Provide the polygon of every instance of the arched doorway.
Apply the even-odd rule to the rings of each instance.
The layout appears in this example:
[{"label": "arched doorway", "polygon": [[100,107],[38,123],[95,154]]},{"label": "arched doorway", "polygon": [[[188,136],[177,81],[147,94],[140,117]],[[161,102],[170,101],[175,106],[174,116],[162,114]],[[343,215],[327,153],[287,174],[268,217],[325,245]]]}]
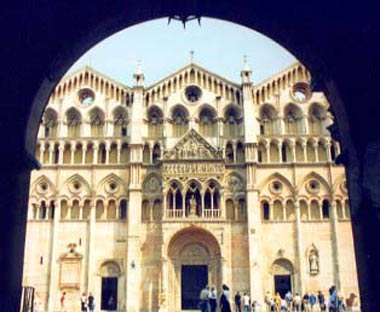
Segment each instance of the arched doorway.
[{"label": "arched doorway", "polygon": [[222,262],[220,247],[218,242],[212,233],[201,228],[193,227],[189,227],[177,232],[171,239],[167,249],[168,267],[167,276],[162,276],[167,282],[168,301],[166,310],[171,311],[196,310],[201,289],[207,285],[215,285],[218,290],[222,282],[222,270],[221,266]]},{"label": "arched doorway", "polygon": [[288,260],[284,258],[281,258],[274,261],[272,265],[273,284],[274,286],[273,288],[275,295],[278,291],[283,299],[287,291],[294,291],[294,268],[292,263]]},{"label": "arched doorway", "polygon": [[100,286],[100,309],[103,311],[112,311],[116,310],[120,307],[120,303],[119,305],[122,290],[120,286],[122,286],[120,266],[116,262],[112,261],[106,261],[101,265],[100,272],[100,279],[101,277]]}]

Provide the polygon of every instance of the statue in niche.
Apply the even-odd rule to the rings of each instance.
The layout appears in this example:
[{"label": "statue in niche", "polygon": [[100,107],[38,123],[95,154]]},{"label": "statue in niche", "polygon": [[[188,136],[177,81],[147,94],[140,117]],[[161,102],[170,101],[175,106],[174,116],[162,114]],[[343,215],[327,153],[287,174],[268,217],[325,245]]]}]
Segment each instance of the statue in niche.
[{"label": "statue in niche", "polygon": [[309,262],[310,274],[314,275],[319,273],[319,263],[318,254],[316,250],[312,250],[310,253],[309,258]]},{"label": "statue in niche", "polygon": [[189,204],[189,214],[190,216],[194,216],[196,215],[197,205],[196,200],[194,195],[194,193],[190,199]]}]

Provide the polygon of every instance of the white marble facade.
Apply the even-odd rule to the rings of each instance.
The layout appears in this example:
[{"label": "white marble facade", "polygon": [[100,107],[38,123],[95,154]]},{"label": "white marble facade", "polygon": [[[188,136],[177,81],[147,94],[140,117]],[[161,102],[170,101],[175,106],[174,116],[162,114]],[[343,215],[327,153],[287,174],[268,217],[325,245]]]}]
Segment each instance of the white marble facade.
[{"label": "white marble facade", "polygon": [[[131,88],[87,67],[64,78],[52,94],[41,123],[36,156],[42,164],[42,170],[32,172],[25,255],[24,285],[34,286],[39,300],[47,311],[59,311],[61,293],[66,292],[66,307],[78,312],[81,293],[93,292],[98,309],[134,312],[139,311],[179,311],[191,308],[190,292],[200,286],[190,276],[196,272],[202,281],[221,288],[222,283],[228,284],[232,292],[249,292],[253,298],[262,301],[264,293],[289,288],[294,292],[326,291],[334,283],[343,294],[359,293],[344,168],[333,163],[339,152],[339,145],[332,140],[326,127],[332,123],[332,117],[328,110],[329,104],[323,94],[310,91],[310,75],[301,64],[297,63],[259,84],[252,84],[252,72],[246,63],[241,73],[241,83],[233,83],[192,63],[148,87],[144,86],[144,74],[139,70],[134,75],[135,84]],[[112,295],[116,303],[107,306]]]}]

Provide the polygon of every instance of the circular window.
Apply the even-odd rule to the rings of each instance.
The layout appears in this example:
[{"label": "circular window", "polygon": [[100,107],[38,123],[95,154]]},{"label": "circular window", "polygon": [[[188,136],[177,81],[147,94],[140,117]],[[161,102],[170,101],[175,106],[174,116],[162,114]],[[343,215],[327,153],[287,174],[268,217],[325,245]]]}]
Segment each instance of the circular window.
[{"label": "circular window", "polygon": [[37,192],[41,194],[43,194],[47,193],[49,187],[47,182],[41,182],[41,183],[37,185]]},{"label": "circular window", "polygon": [[270,186],[270,190],[274,193],[278,193],[281,192],[282,188],[282,183],[278,181],[274,181]]},{"label": "circular window", "polygon": [[320,188],[320,186],[319,182],[315,180],[311,180],[308,184],[308,188],[310,192],[318,192]]},{"label": "circular window", "polygon": [[189,102],[194,103],[198,101],[201,97],[202,96],[202,92],[200,88],[197,86],[191,85],[193,86],[188,86],[185,90],[185,94],[186,98]]},{"label": "circular window", "polygon": [[75,190],[79,190],[81,186],[79,182],[78,183],[77,181],[73,183],[73,186]]},{"label": "circular window", "polygon": [[90,89],[86,89],[83,89],[78,92],[78,97],[79,101],[82,106],[89,106],[94,102],[95,98],[95,93]]},{"label": "circular window", "polygon": [[294,85],[291,91],[291,97],[297,102],[302,102],[300,103],[307,101],[311,96],[311,91],[309,85],[305,83],[298,83]]},{"label": "circular window", "polygon": [[117,184],[115,182],[111,182],[109,186],[111,190],[115,190],[117,188]]},{"label": "circular window", "polygon": [[111,181],[107,184],[106,184],[105,188],[106,192],[110,193],[114,193],[117,192],[119,186],[118,185],[116,181]]}]

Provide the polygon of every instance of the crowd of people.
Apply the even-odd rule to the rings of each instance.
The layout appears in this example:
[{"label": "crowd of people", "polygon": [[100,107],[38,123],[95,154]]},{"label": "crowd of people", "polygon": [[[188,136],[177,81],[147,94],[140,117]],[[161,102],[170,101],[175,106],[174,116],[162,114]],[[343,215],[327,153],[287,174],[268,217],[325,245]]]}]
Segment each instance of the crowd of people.
[{"label": "crowd of people", "polygon": [[[346,301],[350,307],[357,296],[351,294],[350,298],[345,300],[342,294],[338,294],[335,286],[331,286],[329,290],[329,295],[327,299],[321,291],[315,292],[307,292],[302,296],[298,293],[293,294],[289,290],[283,297],[277,292],[274,296],[267,292],[265,296],[263,306],[260,305],[257,301],[250,298],[249,294],[245,292],[242,294],[238,291],[235,295],[234,300],[235,308],[235,312],[257,312],[259,311],[272,312],[339,312],[346,311]],[[200,308],[202,312],[216,312],[217,306],[217,293],[214,286],[210,289],[207,285],[200,293]],[[219,312],[231,312],[230,297],[229,289],[227,285],[223,285],[221,295],[219,301]]]}]

